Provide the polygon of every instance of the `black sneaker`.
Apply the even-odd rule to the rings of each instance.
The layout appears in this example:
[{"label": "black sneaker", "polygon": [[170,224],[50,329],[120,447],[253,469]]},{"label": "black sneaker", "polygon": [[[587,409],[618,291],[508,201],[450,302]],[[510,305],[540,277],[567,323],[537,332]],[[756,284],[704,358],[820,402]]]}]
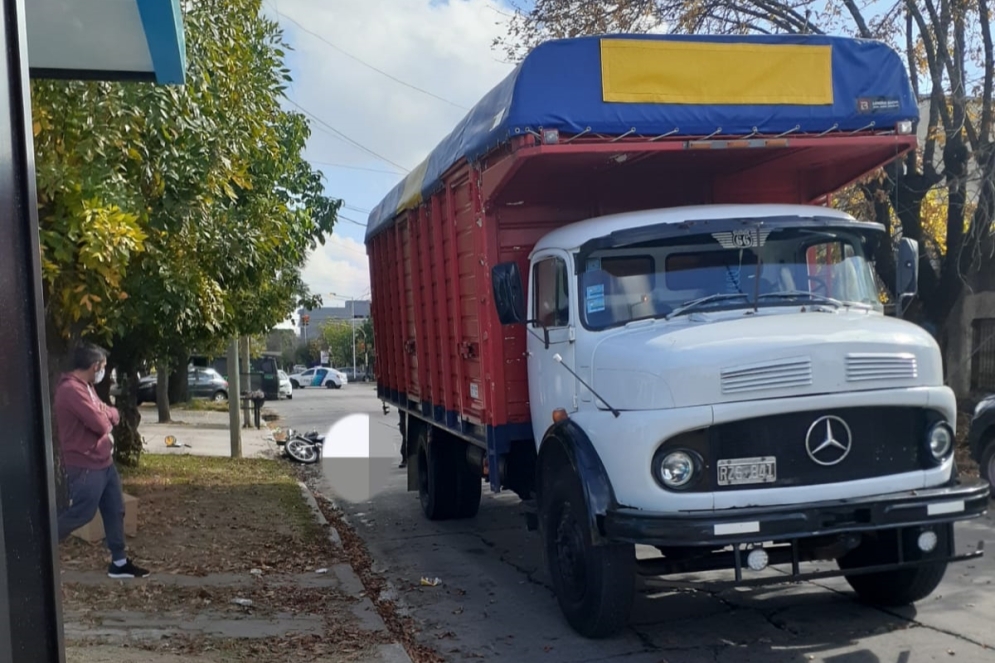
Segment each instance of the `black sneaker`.
[{"label": "black sneaker", "polygon": [[108,577],[116,579],[143,578],[150,575],[149,571],[136,566],[128,559],[125,564],[121,566],[111,563],[108,570]]},{"label": "black sneaker", "polygon": [[398,468],[403,469],[407,467],[407,462],[408,461],[404,460],[399,463]]}]

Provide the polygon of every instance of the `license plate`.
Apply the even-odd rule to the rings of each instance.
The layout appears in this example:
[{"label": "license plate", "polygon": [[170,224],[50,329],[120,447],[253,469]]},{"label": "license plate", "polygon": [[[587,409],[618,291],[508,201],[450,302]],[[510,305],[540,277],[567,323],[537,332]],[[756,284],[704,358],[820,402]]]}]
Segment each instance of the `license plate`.
[{"label": "license plate", "polygon": [[717,464],[718,482],[720,486],[770,483],[776,481],[776,457],[756,457],[754,458],[732,459],[719,460]]}]

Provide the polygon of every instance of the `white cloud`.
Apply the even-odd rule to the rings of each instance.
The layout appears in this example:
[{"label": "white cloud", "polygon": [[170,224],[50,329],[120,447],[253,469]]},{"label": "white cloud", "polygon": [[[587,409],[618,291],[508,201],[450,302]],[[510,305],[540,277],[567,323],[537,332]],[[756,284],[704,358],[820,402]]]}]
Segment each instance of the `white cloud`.
[{"label": "white cloud", "polygon": [[[302,274],[314,294],[321,295],[326,305],[341,306],[343,297],[361,299],[369,293],[369,268],[364,246],[354,239],[333,235],[326,240],[325,246],[319,246],[312,254]],[[335,293],[339,298],[331,297],[329,293]]]},{"label": "white cloud", "polygon": [[[334,3],[316,3],[311,0],[266,0],[263,11],[279,20],[293,50],[287,57],[294,81],[288,91],[288,97],[338,131],[388,160],[409,169],[416,167],[486,92],[511,72],[512,65],[501,61],[504,55],[490,45],[503,31],[509,8],[494,0],[338,0]],[[345,200],[344,216],[364,224],[369,212],[404,175],[400,170],[335,136],[331,129],[314,120],[306,157],[325,173],[327,193]],[[363,244],[364,227],[344,221],[336,226],[334,237],[314,253],[303,274],[315,294],[339,293],[358,296],[369,291],[369,272]],[[459,108],[397,82],[370,67],[464,107]],[[303,30],[301,26],[329,41],[334,47]]]}]

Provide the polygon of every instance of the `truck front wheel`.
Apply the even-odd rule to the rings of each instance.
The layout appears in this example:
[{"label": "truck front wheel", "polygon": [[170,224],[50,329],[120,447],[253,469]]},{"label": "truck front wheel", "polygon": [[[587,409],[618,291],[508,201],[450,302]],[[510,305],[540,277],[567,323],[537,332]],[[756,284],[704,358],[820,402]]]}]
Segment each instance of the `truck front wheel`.
[{"label": "truck front wheel", "polygon": [[[928,597],[941,583],[947,568],[945,561],[918,567],[864,574],[846,575],[846,579],[861,600],[882,607],[895,607],[909,605]],[[897,562],[897,536],[904,536],[905,559],[914,561],[923,557],[916,546],[914,530],[883,532],[877,536],[862,543],[859,547],[837,561],[842,571],[868,566],[889,564]],[[942,554],[953,534],[953,526],[938,527],[938,541],[933,554]]]},{"label": "truck front wheel", "polygon": [[583,492],[579,479],[570,470],[562,470],[544,492],[540,514],[544,553],[556,596],[566,620],[575,631],[588,638],[603,638],[618,634],[628,623],[634,596],[636,563],[634,546],[627,544],[593,545]]}]

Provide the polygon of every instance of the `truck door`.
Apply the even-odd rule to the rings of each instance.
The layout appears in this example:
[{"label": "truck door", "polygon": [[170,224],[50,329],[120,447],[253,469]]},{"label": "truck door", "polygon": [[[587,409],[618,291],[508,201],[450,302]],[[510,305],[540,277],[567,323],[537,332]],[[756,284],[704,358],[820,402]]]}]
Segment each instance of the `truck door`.
[{"label": "truck door", "polygon": [[[529,314],[531,333],[527,334],[529,373],[529,392],[535,438],[538,443],[552,422],[552,412],[559,407],[571,412],[576,410],[577,387],[575,378],[553,359],[558,353],[566,365],[575,371],[574,354],[574,327],[577,313],[573,295],[574,285],[569,276],[571,272],[566,253],[556,251],[544,251],[533,257],[529,288]],[[548,350],[543,342],[544,326],[549,338]]]}]

